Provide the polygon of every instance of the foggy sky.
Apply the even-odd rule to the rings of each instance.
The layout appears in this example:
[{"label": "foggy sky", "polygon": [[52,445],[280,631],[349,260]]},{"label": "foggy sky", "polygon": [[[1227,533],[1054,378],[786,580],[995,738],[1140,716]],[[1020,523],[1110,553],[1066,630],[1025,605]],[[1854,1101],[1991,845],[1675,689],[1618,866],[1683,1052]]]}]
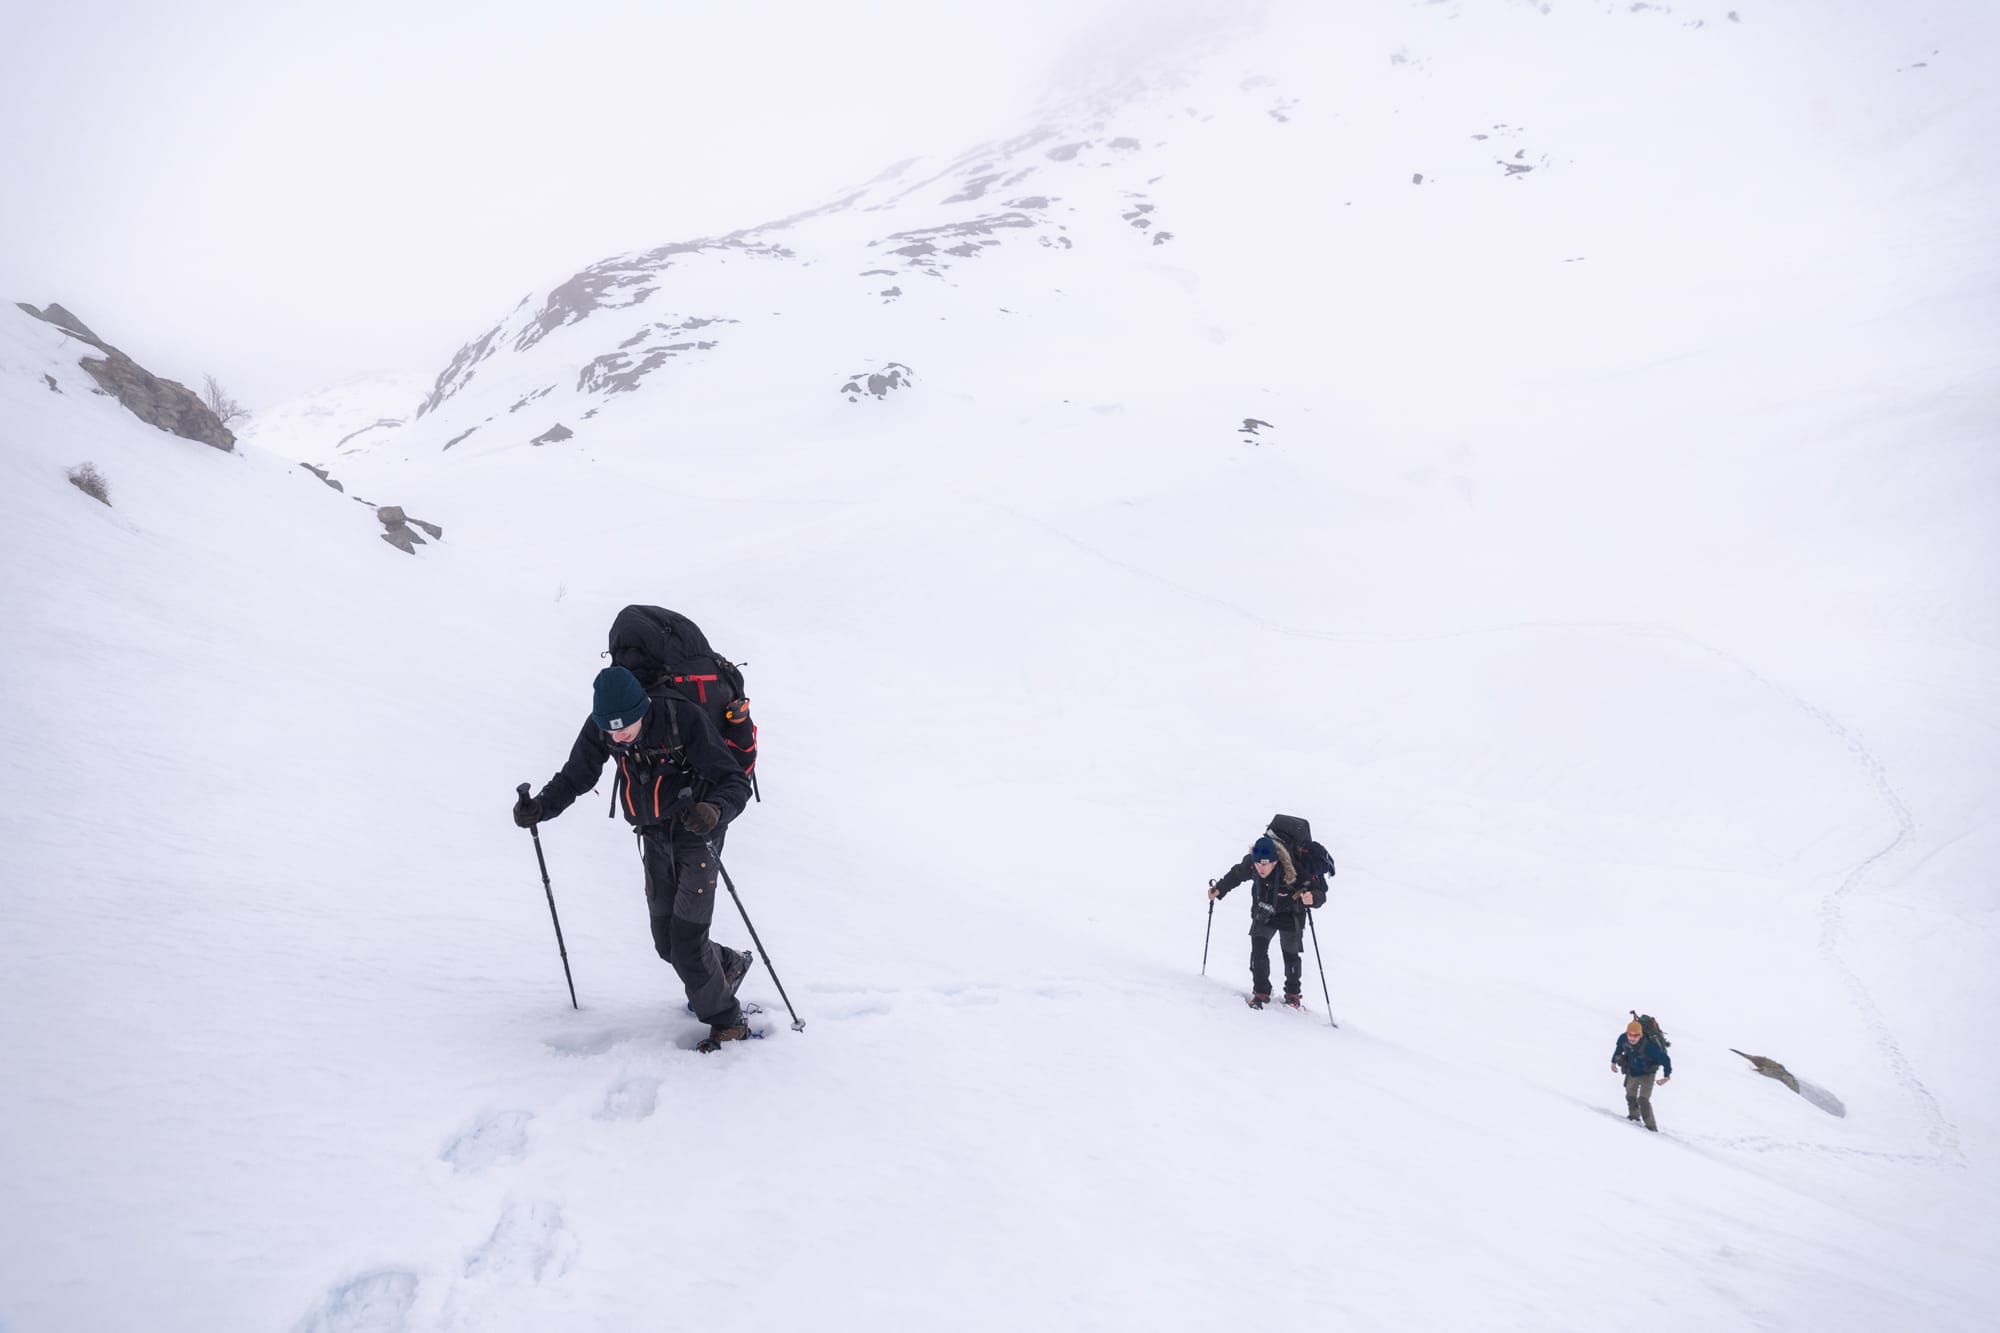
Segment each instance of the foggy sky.
[{"label": "foggy sky", "polygon": [[[85,0],[16,10],[0,48],[0,299],[62,304],[153,371],[195,386],[209,372],[253,409],[369,372],[433,372],[526,294],[607,255],[753,224],[817,204],[904,156],[956,150],[1024,128],[1052,70],[1076,67],[1075,34],[1103,39],[1110,0],[1015,0],[988,6],[944,0],[570,0],[346,0],[287,5],[266,0]],[[1140,6],[1155,21],[1175,4]]]}]

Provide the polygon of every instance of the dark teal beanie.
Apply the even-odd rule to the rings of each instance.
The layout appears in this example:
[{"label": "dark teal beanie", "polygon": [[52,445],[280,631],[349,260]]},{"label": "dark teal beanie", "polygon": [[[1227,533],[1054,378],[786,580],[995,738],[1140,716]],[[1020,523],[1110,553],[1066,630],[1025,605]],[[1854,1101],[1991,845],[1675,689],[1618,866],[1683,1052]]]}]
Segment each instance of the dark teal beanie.
[{"label": "dark teal beanie", "polygon": [[647,693],[635,675],[626,667],[613,665],[604,669],[595,677],[592,714],[594,722],[604,731],[615,731],[631,725],[644,717],[649,705]]},{"label": "dark teal beanie", "polygon": [[1279,853],[1275,843],[1270,837],[1259,837],[1252,845],[1251,854],[1253,860],[1279,860]]}]

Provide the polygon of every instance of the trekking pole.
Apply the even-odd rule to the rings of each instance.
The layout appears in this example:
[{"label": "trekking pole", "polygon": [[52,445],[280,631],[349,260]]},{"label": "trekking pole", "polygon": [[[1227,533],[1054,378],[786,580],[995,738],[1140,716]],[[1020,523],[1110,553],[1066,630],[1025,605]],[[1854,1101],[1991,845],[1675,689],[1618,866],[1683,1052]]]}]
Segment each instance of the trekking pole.
[{"label": "trekking pole", "polygon": [[[545,860],[536,825],[530,825],[529,830],[534,843],[535,851],[551,913],[573,1009],[578,1009],[572,976]],[[529,784],[523,783],[517,787],[517,795],[525,800],[529,793]]]},{"label": "trekking pole", "polygon": [[1316,927],[1310,909],[1307,914],[1309,929],[1311,930],[1316,962],[1322,981],[1323,995],[1328,1010],[1330,1026],[1338,1027],[1331,1014],[1330,998],[1324,972],[1323,961],[1317,940]]},{"label": "trekking pole", "polygon": [[772,977],[792,1019],[792,1031],[802,1032],[805,1026],[804,1021],[798,1017],[772,965],[768,950],[763,946],[731,879],[712,842],[705,841],[704,845],[715,860],[719,872],[750,934],[752,940]]},{"label": "trekking pole", "polygon": [[[1210,935],[1212,931],[1212,923],[1215,900],[1212,896],[1209,901],[1207,915],[1207,926],[1205,927],[1204,944],[1201,975],[1205,977],[1206,961],[1208,955]],[[1214,883],[1211,881],[1211,890]]]}]

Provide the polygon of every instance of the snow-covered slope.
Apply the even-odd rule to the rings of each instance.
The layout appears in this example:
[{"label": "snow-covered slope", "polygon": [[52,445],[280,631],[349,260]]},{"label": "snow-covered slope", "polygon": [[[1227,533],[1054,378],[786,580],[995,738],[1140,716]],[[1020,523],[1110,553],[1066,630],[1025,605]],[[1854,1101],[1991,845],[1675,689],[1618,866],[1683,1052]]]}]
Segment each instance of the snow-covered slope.
[{"label": "snow-covered slope", "polygon": [[[0,1329],[1212,1328],[1247,1316],[1367,1328],[1982,1329],[1996,1308],[1996,1074],[1977,1054],[1996,995],[1994,464],[1994,98],[1974,57],[1987,17],[1862,8],[1460,4],[1274,5],[1266,28],[950,164],[914,164],[793,222],[606,262],[527,300],[435,379],[421,416],[335,460],[260,433],[237,459],[159,436],[92,396],[32,321],[2,322],[7,732],[0,1131]],[[648,938],[631,844],[588,798],[541,835],[583,1010],[570,1012],[534,854],[506,807],[567,752],[613,611],[634,599],[682,608],[746,667],[763,730],[762,802],[731,832],[727,864],[807,1028],[792,1034],[767,971],[745,984],[774,1019],[767,1040],[705,1060]],[[1244,899],[1217,908],[1202,978],[1203,890],[1277,809],[1309,814],[1342,868],[1316,929],[1336,1017],[1244,1010]],[[1660,1014],[1676,1043],[1658,1139],[1624,1124],[1608,1050],[1630,1006]],[[447,524],[453,542],[417,561],[348,534],[369,515],[275,454],[327,462],[355,489]],[[1839,1118],[1751,1071],[1729,1048],[1774,1057],[1845,1104]],[[111,479],[109,510],[62,479],[85,456]]]},{"label": "snow-covered slope", "polygon": [[276,451],[304,461],[335,465],[344,454],[372,447],[407,424],[423,399],[426,385],[422,376],[405,373],[369,376],[309,394],[251,414],[239,424],[238,434],[247,444]]}]

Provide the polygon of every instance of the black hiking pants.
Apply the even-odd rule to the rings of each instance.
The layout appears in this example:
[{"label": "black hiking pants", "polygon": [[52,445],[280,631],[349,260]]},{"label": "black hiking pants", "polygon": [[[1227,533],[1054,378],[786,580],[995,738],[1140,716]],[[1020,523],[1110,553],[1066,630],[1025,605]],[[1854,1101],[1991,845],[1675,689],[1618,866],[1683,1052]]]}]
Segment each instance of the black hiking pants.
[{"label": "black hiking pants", "polygon": [[715,856],[694,836],[678,828],[649,827],[640,834],[646,893],[653,940],[658,954],[673,967],[684,988],[688,1004],[700,1020],[716,1027],[741,1023],[740,1006],[726,986],[723,951],[709,936],[718,885],[718,861],[725,831],[719,827],[709,835]]},{"label": "black hiking pants", "polygon": [[1285,979],[1285,993],[1289,998],[1301,994],[1304,919],[1302,914],[1294,912],[1264,912],[1253,908],[1250,936],[1253,991],[1263,995],[1271,994],[1269,947],[1274,934],[1279,939]]}]

